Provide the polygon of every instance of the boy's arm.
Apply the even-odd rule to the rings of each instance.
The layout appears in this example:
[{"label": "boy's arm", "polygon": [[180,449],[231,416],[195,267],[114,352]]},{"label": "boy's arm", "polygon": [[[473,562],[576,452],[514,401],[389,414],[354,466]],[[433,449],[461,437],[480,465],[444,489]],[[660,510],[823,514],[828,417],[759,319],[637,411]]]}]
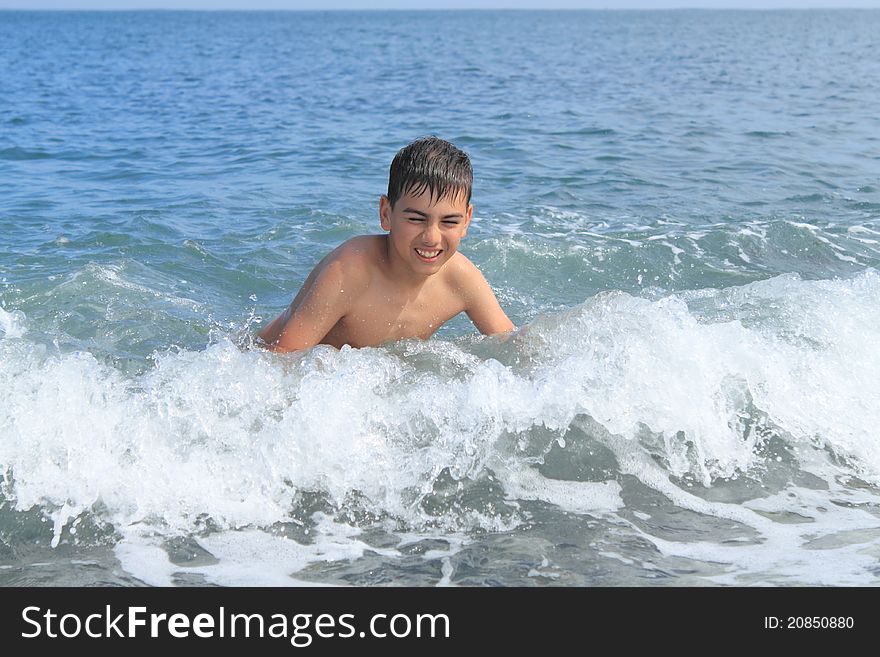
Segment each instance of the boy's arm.
[{"label": "boy's arm", "polygon": [[343,263],[337,260],[328,264],[315,275],[313,281],[307,280],[298,296],[281,315],[259,332],[258,336],[264,343],[265,348],[277,352],[305,350],[319,343],[333,327],[349,310],[351,299],[351,292],[346,290]]},{"label": "boy's arm", "polygon": [[483,275],[476,266],[467,259],[463,268],[464,283],[462,287],[464,292],[465,312],[477,328],[482,334],[487,335],[512,331],[516,328],[501,307],[494,293]]}]

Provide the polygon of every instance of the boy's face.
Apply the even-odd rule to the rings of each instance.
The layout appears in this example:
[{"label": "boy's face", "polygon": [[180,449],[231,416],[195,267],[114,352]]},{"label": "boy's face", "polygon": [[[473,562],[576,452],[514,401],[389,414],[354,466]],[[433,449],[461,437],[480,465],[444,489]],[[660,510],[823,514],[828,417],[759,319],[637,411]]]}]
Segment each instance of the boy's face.
[{"label": "boy's face", "polygon": [[427,190],[419,195],[403,194],[392,207],[386,195],[380,198],[380,219],[382,228],[390,232],[389,241],[394,257],[398,258],[414,272],[421,275],[435,274],[453,256],[466,232],[474,207],[468,204],[463,194],[435,199]]}]

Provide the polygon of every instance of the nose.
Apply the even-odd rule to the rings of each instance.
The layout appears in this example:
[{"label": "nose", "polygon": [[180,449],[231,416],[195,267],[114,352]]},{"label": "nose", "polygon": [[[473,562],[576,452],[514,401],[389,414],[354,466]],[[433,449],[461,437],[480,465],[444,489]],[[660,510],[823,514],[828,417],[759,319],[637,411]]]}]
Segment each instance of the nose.
[{"label": "nose", "polygon": [[440,230],[438,225],[427,221],[423,234],[423,240],[426,246],[434,246],[440,243]]}]

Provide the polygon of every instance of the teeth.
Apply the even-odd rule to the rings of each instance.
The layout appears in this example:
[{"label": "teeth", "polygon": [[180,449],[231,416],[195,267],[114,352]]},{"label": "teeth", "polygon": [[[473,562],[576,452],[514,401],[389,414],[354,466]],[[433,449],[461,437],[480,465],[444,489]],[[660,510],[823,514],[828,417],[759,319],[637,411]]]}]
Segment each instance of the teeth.
[{"label": "teeth", "polygon": [[416,248],[417,253],[421,256],[425,258],[431,258],[435,257],[439,255],[440,251],[424,251]]}]

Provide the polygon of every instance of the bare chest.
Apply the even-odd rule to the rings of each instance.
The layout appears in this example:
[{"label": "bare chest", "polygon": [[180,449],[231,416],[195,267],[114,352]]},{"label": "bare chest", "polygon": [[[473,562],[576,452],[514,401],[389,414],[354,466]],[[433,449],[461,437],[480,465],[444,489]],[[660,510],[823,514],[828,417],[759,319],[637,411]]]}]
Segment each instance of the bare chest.
[{"label": "bare chest", "polygon": [[373,285],[355,303],[350,312],[333,327],[322,342],[339,348],[346,343],[354,347],[375,346],[388,342],[411,338],[427,339],[443,324],[463,310],[463,303],[454,295],[445,291],[441,284],[407,299],[405,295],[384,290],[381,285]]}]

